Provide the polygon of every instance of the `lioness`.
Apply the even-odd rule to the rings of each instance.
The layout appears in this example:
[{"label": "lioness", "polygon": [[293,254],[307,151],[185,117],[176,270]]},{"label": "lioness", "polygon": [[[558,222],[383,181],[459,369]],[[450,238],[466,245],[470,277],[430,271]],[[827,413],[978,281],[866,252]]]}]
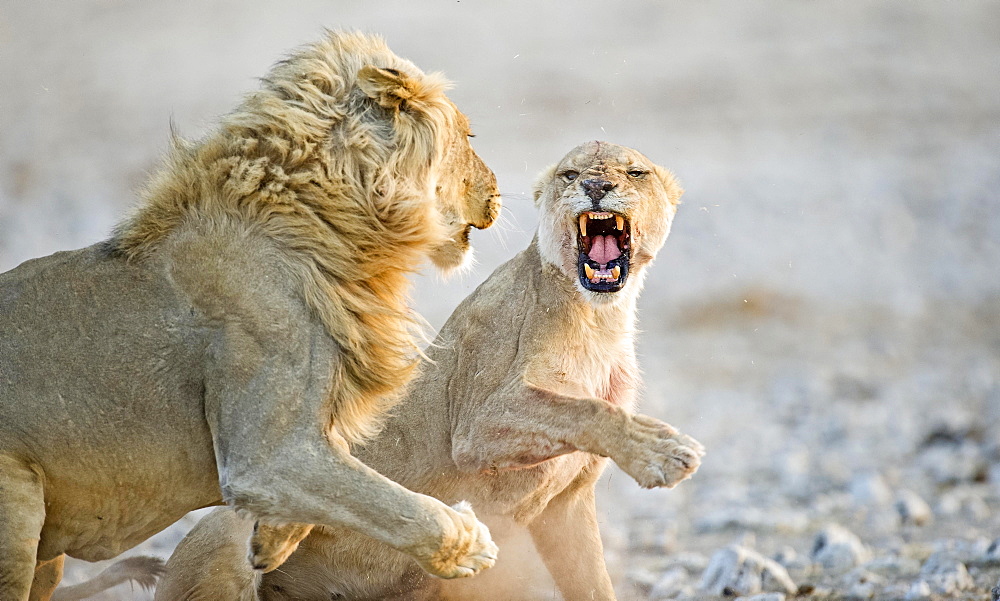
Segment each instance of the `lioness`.
[{"label": "lioness", "polygon": [[[379,436],[354,450],[360,459],[403,485],[450,502],[469,498],[500,543],[500,561],[489,573],[461,583],[428,579],[411,559],[380,542],[342,528],[316,527],[278,570],[256,575],[245,559],[254,521],[220,509],[203,518],[175,550],[156,594],[157,600],[202,599],[256,599],[304,601],[406,599],[546,599],[511,565],[518,552],[504,545],[525,527],[565,600],[614,599],[597,525],[593,488],[609,457],[645,487],[674,486],[699,468],[702,445],[659,420],[633,413],[639,377],[634,348],[635,305],[648,266],[666,238],[682,191],[672,174],[633,149],[593,141],[576,148],[541,176],[534,195],[542,216],[537,234],[528,248],[502,266],[457,308],[428,352],[431,361]],[[286,546],[269,549],[282,531],[261,526],[254,539],[256,556],[281,556],[293,549],[304,529],[286,528]]]},{"label": "lioness", "polygon": [[496,548],[467,505],[456,510],[384,478],[348,454],[348,446],[377,431],[379,419],[414,372],[418,354],[406,301],[407,275],[428,255],[440,268],[456,267],[469,252],[468,230],[490,226],[500,210],[495,177],[470,147],[468,120],[445,95],[446,80],[394,55],[381,39],[358,34],[332,33],[277,64],[241,105],[199,143],[175,142],[161,170],[151,179],[139,209],[104,243],[27,262],[0,277],[0,600],[45,599],[60,579],[64,553],[87,561],[111,558],[164,528],[192,509],[224,503],[257,518],[354,528],[408,555],[433,575],[463,577],[493,564]]}]

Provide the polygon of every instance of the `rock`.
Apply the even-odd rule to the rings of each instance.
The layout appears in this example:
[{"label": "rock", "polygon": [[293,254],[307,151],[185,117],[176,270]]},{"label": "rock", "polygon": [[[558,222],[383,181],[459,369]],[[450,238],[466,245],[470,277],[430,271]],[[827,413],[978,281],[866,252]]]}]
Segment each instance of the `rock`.
[{"label": "rock", "polygon": [[980,490],[976,487],[962,486],[944,492],[939,499],[937,506],[937,514],[943,517],[963,517],[970,521],[974,522],[987,519],[990,514],[989,506]]},{"label": "rock", "polygon": [[863,569],[857,569],[851,571],[843,580],[843,584],[842,588],[845,592],[846,597],[854,599],[871,599],[881,590],[885,583],[884,579],[878,575]]},{"label": "rock", "polygon": [[928,504],[914,491],[907,489],[902,489],[897,494],[895,506],[903,524],[912,524],[918,526],[923,526],[933,521],[933,514]]},{"label": "rock", "polygon": [[987,471],[987,478],[994,488],[1000,491],[1000,461],[994,460],[988,468]]},{"label": "rock", "polygon": [[918,463],[929,476],[938,484],[952,484],[985,479],[987,465],[980,447],[971,440],[962,440],[955,443],[944,442],[933,444],[925,448],[918,457]]},{"label": "rock", "polygon": [[776,510],[766,510],[754,507],[744,507],[728,508],[714,511],[698,520],[695,525],[696,529],[700,532],[713,532],[742,529],[763,532],[797,533],[806,529],[809,521],[807,515],[803,511],[790,509]]},{"label": "rock", "polygon": [[906,601],[922,601],[930,598],[931,594],[931,590],[927,582],[919,580],[912,584],[905,597]]},{"label": "rock", "polygon": [[658,601],[676,598],[687,592],[691,592],[689,584],[690,579],[687,571],[680,567],[673,567],[664,572],[655,583],[652,587],[649,594],[650,601]]},{"label": "rock", "polygon": [[737,545],[731,545],[714,553],[703,573],[698,589],[716,595],[752,595],[762,592],[780,592],[792,595],[798,589],[783,566],[751,549]]},{"label": "rock", "polygon": [[786,568],[793,567],[803,567],[803,561],[793,547],[789,546],[783,546],[773,557],[774,560]]},{"label": "rock", "polygon": [[645,591],[651,590],[655,585],[661,576],[652,570],[645,567],[633,567],[627,574],[628,581],[633,585]]},{"label": "rock", "polygon": [[666,560],[666,567],[673,567],[678,566],[683,568],[691,574],[701,572],[708,566],[708,558],[700,553],[692,552],[680,552],[670,555]]},{"label": "rock", "polygon": [[855,503],[863,506],[884,507],[890,505],[892,501],[892,491],[878,472],[866,472],[854,476],[849,484],[849,491]]},{"label": "rock", "polygon": [[812,451],[808,447],[802,447],[787,449],[783,452],[778,453],[772,460],[772,469],[778,477],[781,487],[787,494],[802,498],[808,498],[812,496],[813,479],[816,473],[811,463]]},{"label": "rock", "polygon": [[975,584],[964,564],[948,552],[935,552],[927,560],[922,567],[920,573],[920,581],[926,584],[928,589],[932,594],[951,595],[974,588]]},{"label": "rock", "polygon": [[637,524],[629,530],[628,546],[630,553],[653,553],[660,554],[671,553],[676,546],[677,527],[675,524],[664,526],[644,522]]},{"label": "rock", "polygon": [[786,597],[785,593],[774,592],[769,593],[764,593],[751,596],[744,596],[738,597],[733,601],[785,601]]},{"label": "rock", "polygon": [[882,577],[891,579],[905,577],[915,577],[919,572],[922,564],[914,558],[902,556],[897,554],[893,554],[875,558],[865,563],[862,567],[866,570]]},{"label": "rock", "polygon": [[991,589],[991,601],[1000,601],[1000,580],[998,580],[997,585]]},{"label": "rock", "polygon": [[810,554],[811,560],[829,569],[842,570],[851,568],[869,559],[870,554],[861,541],[856,535],[839,525],[832,524],[816,535]]},{"label": "rock", "polygon": [[905,599],[910,589],[911,585],[909,582],[891,582],[886,584],[879,594],[879,599],[896,600]]},{"label": "rock", "polygon": [[996,538],[987,548],[984,557],[984,564],[991,565],[1000,564],[1000,538]]}]

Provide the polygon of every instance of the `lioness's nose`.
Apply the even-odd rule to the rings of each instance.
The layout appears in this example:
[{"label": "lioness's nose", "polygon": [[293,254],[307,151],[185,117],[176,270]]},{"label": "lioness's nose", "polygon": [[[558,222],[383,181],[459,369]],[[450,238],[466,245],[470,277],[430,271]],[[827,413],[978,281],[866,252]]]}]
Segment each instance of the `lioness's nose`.
[{"label": "lioness's nose", "polygon": [[600,179],[587,179],[582,181],[582,186],[587,196],[588,196],[594,201],[599,201],[605,196],[607,192],[615,188],[616,184],[606,180]]}]

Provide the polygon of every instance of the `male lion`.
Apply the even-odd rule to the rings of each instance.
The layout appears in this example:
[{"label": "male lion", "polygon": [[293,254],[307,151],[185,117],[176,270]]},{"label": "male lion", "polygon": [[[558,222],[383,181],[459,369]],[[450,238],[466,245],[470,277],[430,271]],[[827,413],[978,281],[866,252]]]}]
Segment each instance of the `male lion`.
[{"label": "male lion", "polygon": [[394,55],[380,38],[332,32],[277,64],[240,106],[198,144],[176,141],[163,167],[148,185],[142,206],[104,243],[31,261],[0,276],[0,600],[46,599],[60,578],[64,554],[88,560],[108,559],[144,540],[193,509],[223,503],[265,520],[314,523],[356,529],[410,556],[430,573],[444,577],[467,576],[493,564],[496,547],[466,504],[457,511],[388,480],[349,455],[348,446],[376,432],[379,419],[414,372],[418,355],[406,302],[407,276],[428,254],[439,267],[453,268],[467,255],[469,229],[489,227],[500,210],[495,177],[470,147],[468,121],[445,95],[446,80]]},{"label": "male lion", "polygon": [[[542,175],[534,194],[542,215],[537,235],[528,248],[502,266],[457,308],[428,352],[431,361],[379,436],[354,450],[360,459],[403,485],[449,502],[469,498],[504,550],[492,571],[467,582],[444,582],[426,577],[411,559],[380,542],[342,528],[316,527],[278,570],[255,575],[245,557],[254,522],[221,508],[203,518],[175,550],[156,594],[157,600],[200,599],[282,600],[475,599],[489,600],[551,598],[536,591],[512,563],[519,558],[505,545],[526,528],[565,600],[615,599],[603,556],[594,503],[594,486],[609,457],[645,487],[674,486],[694,473],[704,452],[700,444],[661,421],[633,413],[639,378],[634,349],[635,304],[648,266],[666,238],[682,191],[671,174],[633,149],[593,141],[575,149]],[[284,548],[269,548],[261,541],[265,526],[254,536],[258,555],[284,556],[298,541],[292,528]]]}]

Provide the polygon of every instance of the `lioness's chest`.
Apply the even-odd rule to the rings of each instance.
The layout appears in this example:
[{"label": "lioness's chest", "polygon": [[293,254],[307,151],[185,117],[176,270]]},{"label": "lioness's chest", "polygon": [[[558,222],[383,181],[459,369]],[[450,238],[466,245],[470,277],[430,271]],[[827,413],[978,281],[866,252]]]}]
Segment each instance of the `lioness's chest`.
[{"label": "lioness's chest", "polygon": [[630,338],[615,335],[603,336],[589,331],[586,336],[565,337],[561,340],[555,339],[544,360],[539,360],[532,366],[529,380],[560,393],[578,397],[600,398],[617,405],[630,405],[638,379],[638,370],[635,362],[633,345]]}]

